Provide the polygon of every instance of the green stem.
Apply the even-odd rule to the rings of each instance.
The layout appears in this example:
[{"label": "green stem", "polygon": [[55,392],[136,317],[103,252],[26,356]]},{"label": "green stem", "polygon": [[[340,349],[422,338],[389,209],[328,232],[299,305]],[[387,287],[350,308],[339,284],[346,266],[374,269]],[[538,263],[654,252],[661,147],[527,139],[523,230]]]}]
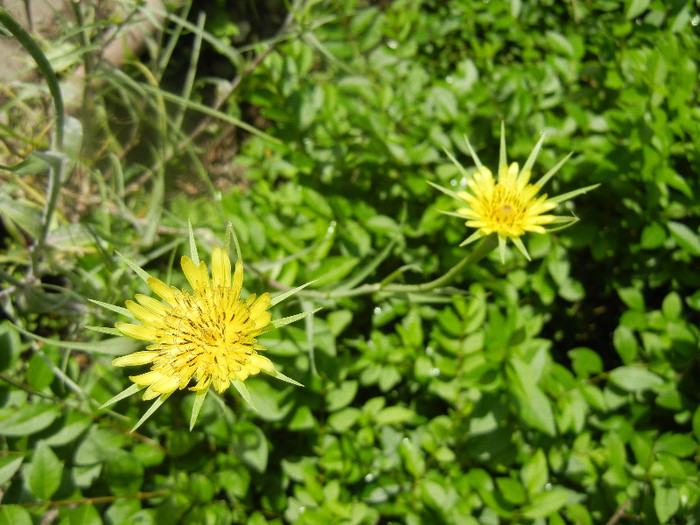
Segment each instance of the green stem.
[{"label": "green stem", "polygon": [[418,293],[427,292],[447,285],[468,267],[478,262],[492,251],[497,245],[497,239],[495,235],[490,235],[480,241],[476,248],[442,276],[429,282],[416,284],[392,284],[376,283],[364,285],[357,288],[324,292],[314,291],[301,291],[300,295],[325,299],[336,299],[378,293]]},{"label": "green stem", "polygon": [[[4,8],[0,7],[0,22],[17,40],[33,58],[46,81],[53,100],[56,125],[52,147],[54,151],[59,152],[63,150],[65,122],[65,113],[63,100],[57,76],[54,72],[48,59],[34,39]],[[43,245],[47,237],[52,215],[55,209],[61,185],[63,162],[58,161],[51,169],[49,173],[49,181],[47,191],[48,196],[42,219],[42,232],[38,244],[39,246]]]}]

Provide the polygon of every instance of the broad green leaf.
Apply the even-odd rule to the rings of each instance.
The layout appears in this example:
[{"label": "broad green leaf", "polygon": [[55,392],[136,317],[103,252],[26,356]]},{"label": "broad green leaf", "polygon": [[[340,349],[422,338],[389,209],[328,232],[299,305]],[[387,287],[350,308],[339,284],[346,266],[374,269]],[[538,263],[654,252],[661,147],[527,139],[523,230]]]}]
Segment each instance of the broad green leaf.
[{"label": "broad green leaf", "polygon": [[682,312],[682,302],[680,296],[675,292],[670,292],[664,299],[662,303],[662,311],[666,319],[671,320],[675,320],[679,318]]},{"label": "broad green leaf", "polygon": [[328,419],[328,426],[337,432],[342,433],[350,429],[358,420],[362,412],[358,408],[352,407],[347,407],[330,415]]},{"label": "broad green leaf", "polygon": [[403,423],[414,418],[416,414],[413,410],[405,407],[396,405],[397,406],[392,406],[386,407],[379,411],[375,416],[375,420],[378,425],[390,425]]},{"label": "broad green leaf", "polygon": [[0,324],[0,371],[9,369],[16,361],[19,356],[21,348],[20,347],[21,343],[19,334],[12,323],[7,320],[3,320]]},{"label": "broad green leaf", "polygon": [[[81,504],[72,508],[66,509],[64,512],[65,520],[71,525],[101,525],[104,523],[98,511],[93,504]],[[140,524],[137,518],[133,515],[129,517],[128,522],[136,525]]]},{"label": "broad green leaf", "polygon": [[531,426],[552,436],[556,434],[554,415],[550,401],[538,386],[535,373],[531,370],[530,366],[515,356],[510,362],[511,366],[506,369],[509,380],[509,387],[520,407],[519,416]]},{"label": "broad green leaf", "polygon": [[655,488],[654,495],[654,506],[658,519],[660,523],[669,523],[669,519],[676,513],[680,506],[680,497],[678,489],[674,487],[659,486]]},{"label": "broad green leaf", "polygon": [[622,366],[611,371],[608,377],[609,381],[620,388],[627,391],[636,392],[647,390],[663,383],[663,379],[652,372],[644,368],[629,366]]},{"label": "broad green leaf", "polygon": [[409,473],[415,478],[420,478],[423,474],[425,470],[426,464],[423,454],[419,447],[407,437],[401,443],[399,447],[399,454],[403,461],[404,466]]},{"label": "broad green leaf", "polygon": [[698,406],[694,412],[692,420],[692,425],[693,433],[695,436],[696,440],[700,442],[700,406]]},{"label": "broad green leaf", "polygon": [[525,502],[526,498],[526,493],[521,482],[518,480],[508,477],[497,477],[495,480],[498,490],[505,500],[515,505],[519,505]]},{"label": "broad green leaf", "polygon": [[15,473],[19,468],[24,458],[23,456],[8,456],[6,457],[0,457],[0,485],[2,485],[8,481]]},{"label": "broad green leaf", "polygon": [[36,403],[24,406],[20,408],[4,421],[0,421],[0,435],[11,437],[30,435],[41,431],[48,427],[60,414],[60,409],[57,405],[42,403]]},{"label": "broad green leaf", "polygon": [[569,351],[568,355],[572,362],[572,367],[577,376],[582,378],[586,378],[592,375],[600,374],[603,370],[603,363],[601,358],[597,352],[589,348],[579,347]]},{"label": "broad green leaf", "polygon": [[231,443],[232,448],[234,455],[257,472],[264,473],[268,462],[268,446],[266,437],[260,428],[248,421],[239,421],[234,428]]},{"label": "broad green leaf", "polygon": [[526,461],[521,470],[521,479],[527,490],[527,493],[531,496],[543,490],[549,477],[547,461],[544,453],[542,449],[537,449],[537,451]]},{"label": "broad green leaf", "polygon": [[642,294],[639,290],[635,288],[630,287],[628,288],[623,288],[618,290],[618,294],[622,301],[631,309],[640,311],[644,311],[645,307],[644,298]]},{"label": "broad green leaf", "polygon": [[525,518],[532,519],[537,519],[544,518],[556,512],[564,506],[569,498],[569,492],[565,490],[556,488],[549,491],[541,492],[532,497],[529,504],[522,508],[522,513]]},{"label": "broad green leaf", "polygon": [[326,397],[326,404],[328,412],[334,412],[349,405],[354,399],[358,389],[358,380],[349,380],[343,382],[336,388],[330,390]]},{"label": "broad green leaf", "polygon": [[60,486],[63,469],[63,464],[54,453],[50,447],[43,441],[39,441],[33,453],[29,475],[28,479],[30,488],[36,497],[42,500],[49,500]]},{"label": "broad green leaf", "polygon": [[696,233],[683,223],[669,221],[668,224],[669,229],[672,236],[679,246],[679,247],[693,256],[700,256],[700,238],[697,233]]},{"label": "broad green leaf", "polygon": [[639,345],[637,340],[633,332],[625,326],[618,326],[613,333],[613,344],[618,354],[624,363],[632,363],[635,359],[638,353]]},{"label": "broad green leaf", "polygon": [[636,18],[646,10],[651,3],[651,0],[632,0],[627,4],[627,8],[625,14],[626,18],[630,20]]},{"label": "broad green leaf", "polygon": [[0,505],[0,525],[32,525],[33,523],[32,518],[28,511],[23,507],[19,505],[5,504]]},{"label": "broad green leaf", "polygon": [[346,256],[333,256],[325,259],[318,268],[311,273],[310,278],[315,281],[313,287],[319,287],[336,282],[347,276],[355,267],[359,261],[356,257]]},{"label": "broad green leaf", "polygon": [[40,391],[49,386],[52,382],[54,378],[54,372],[44,358],[38,354],[34,354],[29,360],[26,373],[27,382],[36,390]]}]

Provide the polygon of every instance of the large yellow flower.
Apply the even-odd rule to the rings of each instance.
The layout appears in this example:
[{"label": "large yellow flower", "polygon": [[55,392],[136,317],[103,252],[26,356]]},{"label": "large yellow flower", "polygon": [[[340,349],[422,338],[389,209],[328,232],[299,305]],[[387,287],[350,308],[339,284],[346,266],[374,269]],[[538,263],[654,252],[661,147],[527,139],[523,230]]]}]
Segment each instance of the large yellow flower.
[{"label": "large yellow flower", "polygon": [[506,241],[510,239],[526,258],[531,259],[520,237],[527,232],[542,234],[547,232],[545,225],[559,225],[558,229],[569,226],[578,220],[574,217],[562,217],[549,214],[560,203],[598,186],[593,185],[554,197],[548,197],[546,193],[540,194],[542,187],[561,167],[572,154],[568,155],[535,183],[530,183],[531,170],[542,144],[544,135],[536,144],[522,169],[514,162],[509,165],[506,160],[505,132],[502,124],[498,178],[496,179],[488,168],[482,165],[466,136],[466,144],[477,167],[473,174],[468,174],[452,155],[445,152],[466,178],[468,191],[453,192],[435,184],[430,184],[459,201],[463,206],[454,212],[444,212],[466,220],[465,226],[477,229],[460,246],[466,245],[482,237],[494,234],[497,235],[501,257],[504,261]]},{"label": "large yellow flower", "polygon": [[230,257],[218,245],[212,250],[211,280],[205,262],[197,264],[189,257],[182,256],[181,266],[192,292],[167,285],[160,280],[150,276],[131,261],[127,261],[141,276],[162,301],[149,296],[137,294],[134,301],[126,300],[126,310],[96,301],[100,305],[132,316],[142,324],[116,323],[116,333],[135,339],[152,342],[146,349],[114,359],[114,366],[137,366],[150,364],[150,371],[129,377],[135,384],[102,405],[107,406],[143,389],[143,400],[157,399],[149,412],[137,423],[136,428],[176,390],[188,388],[197,394],[191,420],[193,426],[207,390],[212,386],[219,393],[224,393],[232,383],[250,404],[251,400],[243,381],[261,371],[301,387],[299,383],[279,372],[268,358],[259,353],[265,350],[255,338],[265,331],[298,319],[308,314],[300,314],[271,324],[271,314],[267,311],[271,304],[270,293],[264,293],[258,297],[254,294],[244,300],[240,298],[243,281],[243,265],[240,260],[236,262],[232,278]]}]

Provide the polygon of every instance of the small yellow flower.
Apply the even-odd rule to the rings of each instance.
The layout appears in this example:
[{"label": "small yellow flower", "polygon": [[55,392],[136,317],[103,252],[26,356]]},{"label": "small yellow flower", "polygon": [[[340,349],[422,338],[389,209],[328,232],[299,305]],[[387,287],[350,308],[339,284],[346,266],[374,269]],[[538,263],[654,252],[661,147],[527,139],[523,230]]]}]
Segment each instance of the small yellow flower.
[{"label": "small yellow flower", "polygon": [[490,170],[481,163],[466,136],[465,141],[477,168],[470,176],[453,156],[446,152],[467,180],[468,191],[453,192],[432,183],[434,187],[458,200],[463,205],[455,212],[444,212],[466,220],[465,225],[477,230],[460,244],[466,245],[485,236],[496,234],[498,238],[501,260],[505,261],[505,248],[507,240],[511,240],[529,261],[529,255],[520,237],[527,232],[542,234],[547,232],[545,225],[560,224],[559,229],[570,225],[578,220],[574,217],[562,217],[549,214],[559,203],[599,186],[593,185],[554,197],[549,197],[545,194],[540,194],[540,190],[568,159],[571,154],[568,155],[534,184],[530,183],[531,169],[540,150],[544,137],[538,141],[522,169],[514,162],[509,165],[506,160],[505,134],[502,123],[501,143],[498,176],[497,181]]},{"label": "small yellow flower", "polygon": [[[147,283],[150,288],[162,301],[149,296],[137,294],[134,301],[126,300],[126,310],[96,301],[100,305],[136,318],[142,324],[116,323],[116,333],[132,338],[152,342],[146,349],[114,359],[113,366],[138,366],[150,364],[150,371],[129,377],[135,384],[102,405],[107,406],[143,389],[143,400],[157,399],[151,410],[137,423],[136,428],[176,390],[188,388],[197,394],[191,422],[192,427],[210,385],[221,395],[232,383],[248,402],[252,403],[243,381],[262,371],[279,379],[301,386],[299,383],[279,372],[268,358],[259,353],[267,350],[255,340],[261,333],[304,317],[312,312],[300,314],[271,323],[271,315],[267,310],[273,304],[269,293],[264,293],[258,297],[254,294],[244,300],[240,298],[243,281],[243,265],[240,260],[236,262],[232,278],[230,257],[217,245],[212,250],[211,280],[205,262],[196,263],[189,257],[182,256],[181,266],[192,292],[167,285],[160,280],[150,276],[131,261],[126,261]],[[300,289],[301,287],[275,299],[275,304]],[[115,333],[112,329],[101,329],[105,332]]]}]

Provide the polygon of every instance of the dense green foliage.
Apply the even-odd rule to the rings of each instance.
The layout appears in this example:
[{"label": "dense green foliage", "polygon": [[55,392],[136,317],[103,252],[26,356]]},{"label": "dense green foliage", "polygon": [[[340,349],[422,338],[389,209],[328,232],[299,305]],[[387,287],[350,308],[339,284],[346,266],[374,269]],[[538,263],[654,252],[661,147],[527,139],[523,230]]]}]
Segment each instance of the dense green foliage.
[{"label": "dense green foliage", "polygon": [[[224,1],[196,3],[168,18],[162,36],[120,70],[98,63],[85,41],[99,43],[110,26],[125,31],[131,18],[124,14],[102,19],[90,11],[55,46],[83,51],[50,57],[55,68],[92,67],[94,98],[66,127],[67,174],[55,214],[47,219],[44,192],[53,156],[27,153],[52,148],[44,135],[46,94],[15,89],[3,104],[3,164],[0,211],[4,231],[0,244],[0,301],[5,314],[0,333],[0,524],[38,524],[45,515],[62,524],[124,523],[485,524],[700,523],[700,431],[699,346],[700,276],[691,267],[700,255],[700,149],[699,14],[691,1],[612,1],[328,0],[295,3],[292,16],[264,1],[231,10]],[[96,407],[127,386],[129,371],[112,367],[109,360],[139,348],[139,342],[91,333],[85,325],[113,326],[117,315],[97,309],[88,298],[119,304],[148,289],[113,252],[124,253],[164,280],[184,286],[177,262],[188,249],[188,218],[203,254],[222,241],[229,220],[241,243],[248,292],[284,290],[315,279],[315,284],[272,312],[275,318],[322,306],[322,312],[261,339],[277,368],[306,386],[302,389],[262,376],[245,381],[260,411],[252,411],[234,391],[208,397],[193,433],[188,430],[193,394],[178,391],[134,435],[128,431],[148,406],[134,396],[103,412]],[[455,205],[425,182],[461,189],[467,184],[444,150],[472,169],[463,136],[467,134],[484,164],[496,168],[501,121],[505,121],[510,159],[523,163],[542,131],[547,137],[533,172],[542,175],[572,150],[575,154],[545,189],[555,195],[600,182],[601,187],[558,209],[582,220],[564,231],[525,237],[531,263],[510,246],[504,265],[495,251],[443,289],[422,293],[347,293],[364,282],[426,282],[445,273],[471,249],[457,246],[469,233],[460,220],[438,213]],[[81,155],[76,146],[79,120],[85,132]],[[207,115],[205,131],[194,128]]]}]

